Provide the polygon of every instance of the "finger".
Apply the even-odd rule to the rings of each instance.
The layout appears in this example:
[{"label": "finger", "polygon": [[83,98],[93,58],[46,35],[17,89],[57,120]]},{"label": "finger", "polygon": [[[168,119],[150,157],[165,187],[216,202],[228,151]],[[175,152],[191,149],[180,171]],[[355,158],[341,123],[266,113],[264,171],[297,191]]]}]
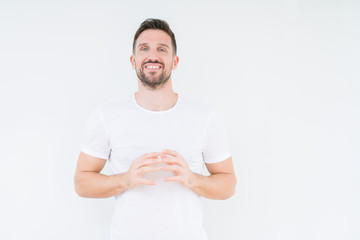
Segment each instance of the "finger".
[{"label": "finger", "polygon": [[137,182],[138,184],[149,185],[156,185],[155,182],[144,178],[139,178]]},{"label": "finger", "polygon": [[164,149],[163,151],[162,149],[162,153],[164,153],[168,155],[176,157],[180,156],[180,154],[176,151],[168,149]]},{"label": "finger", "polygon": [[162,170],[168,171],[172,171],[177,173],[181,173],[182,168],[180,166],[176,165],[166,165],[164,166],[163,166],[158,167]]},{"label": "finger", "polygon": [[157,158],[160,154],[160,152],[153,152],[149,153],[146,153],[141,156],[140,159],[142,159],[155,158],[155,157]]},{"label": "finger", "polygon": [[138,168],[144,160],[149,159],[157,159],[160,153],[158,152],[150,152],[152,153],[147,153],[142,155],[134,160],[133,163],[134,164],[136,168]]},{"label": "finger", "polygon": [[176,176],[172,177],[165,177],[163,180],[167,182],[181,182],[182,180],[183,179],[179,176]]},{"label": "finger", "polygon": [[183,166],[183,161],[181,159],[172,157],[164,157],[166,158],[162,158],[161,161],[162,162],[170,164],[176,164],[182,166]]},{"label": "finger", "polygon": [[139,161],[138,164],[138,168],[141,167],[150,165],[154,164],[161,163],[162,160],[158,158],[151,158],[149,159],[144,159]]},{"label": "finger", "polygon": [[151,172],[160,171],[161,169],[162,168],[158,167],[144,166],[146,167],[142,167],[138,169],[137,170],[137,175],[141,175],[140,176],[144,174],[144,173]]}]

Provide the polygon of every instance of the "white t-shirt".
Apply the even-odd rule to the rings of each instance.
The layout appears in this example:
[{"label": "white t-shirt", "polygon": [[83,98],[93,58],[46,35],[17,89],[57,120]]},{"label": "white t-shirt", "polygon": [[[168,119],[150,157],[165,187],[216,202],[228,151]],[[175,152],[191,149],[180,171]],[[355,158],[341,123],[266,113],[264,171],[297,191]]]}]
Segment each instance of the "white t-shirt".
[{"label": "white t-shirt", "polygon": [[[221,115],[214,108],[192,102],[179,96],[176,104],[171,109],[164,111],[152,111],[145,109],[138,105],[133,94],[127,98],[100,105],[89,118],[87,123],[85,138],[81,151],[89,155],[108,160],[109,165],[115,175],[128,171],[133,159],[149,152],[159,152],[164,149],[170,149],[179,152],[187,162],[189,167],[193,172],[201,174],[205,163],[214,163],[222,161],[231,156],[228,146],[226,133]],[[145,185],[139,185],[116,196],[115,208],[111,228],[111,240],[203,240],[207,239],[202,223],[203,219],[201,200],[198,194],[176,182],[165,182],[161,179],[167,176],[174,176],[171,171],[158,171],[144,174],[143,177],[154,180],[157,184],[153,186]]]}]

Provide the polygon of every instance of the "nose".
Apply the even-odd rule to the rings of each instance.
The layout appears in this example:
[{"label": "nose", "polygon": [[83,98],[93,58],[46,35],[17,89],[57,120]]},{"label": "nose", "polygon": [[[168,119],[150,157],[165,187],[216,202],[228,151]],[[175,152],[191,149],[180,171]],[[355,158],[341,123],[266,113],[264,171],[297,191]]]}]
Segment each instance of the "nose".
[{"label": "nose", "polygon": [[147,59],[150,61],[155,61],[159,59],[158,54],[158,52],[154,49],[150,49],[148,53]]}]

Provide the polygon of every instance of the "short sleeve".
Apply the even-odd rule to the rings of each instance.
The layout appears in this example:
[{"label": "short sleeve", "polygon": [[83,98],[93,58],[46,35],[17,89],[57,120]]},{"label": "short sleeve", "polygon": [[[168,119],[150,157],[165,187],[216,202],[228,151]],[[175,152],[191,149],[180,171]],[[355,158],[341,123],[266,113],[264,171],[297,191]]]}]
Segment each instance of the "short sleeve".
[{"label": "short sleeve", "polygon": [[98,107],[90,116],[87,121],[85,129],[85,134],[81,151],[89,155],[100,158],[104,159],[108,159],[110,152],[110,144],[107,132],[104,123],[102,114],[101,107]]},{"label": "short sleeve", "polygon": [[208,120],[206,127],[206,132],[203,151],[203,157],[205,163],[214,163],[219,162],[225,160],[231,156],[230,149],[229,150],[227,135],[222,116],[218,111],[217,108],[213,108]]}]

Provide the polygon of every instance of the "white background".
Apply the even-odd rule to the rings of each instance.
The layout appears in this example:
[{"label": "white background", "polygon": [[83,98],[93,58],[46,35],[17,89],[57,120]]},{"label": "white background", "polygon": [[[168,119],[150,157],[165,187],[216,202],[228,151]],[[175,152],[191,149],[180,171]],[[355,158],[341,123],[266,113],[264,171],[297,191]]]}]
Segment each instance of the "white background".
[{"label": "white background", "polygon": [[107,239],[114,199],[88,199],[77,197],[73,187],[73,176],[84,132],[84,125],[91,112],[100,104],[129,94],[136,90],[136,76],[129,63],[134,32],[146,17],[155,17],[167,20],[175,33],[178,45],[179,66],[173,74],[174,87],[177,92],[205,102],[218,104],[224,115],[238,181],[236,196],[224,201],[204,200],[205,228],[211,240],[235,240],[360,239],[360,132],[359,128],[360,116],[360,2],[347,0],[263,1],[124,1],[20,1],[0,0],[0,136],[1,158],[0,189],[0,239],[50,239],[54,240],[67,239]]}]

